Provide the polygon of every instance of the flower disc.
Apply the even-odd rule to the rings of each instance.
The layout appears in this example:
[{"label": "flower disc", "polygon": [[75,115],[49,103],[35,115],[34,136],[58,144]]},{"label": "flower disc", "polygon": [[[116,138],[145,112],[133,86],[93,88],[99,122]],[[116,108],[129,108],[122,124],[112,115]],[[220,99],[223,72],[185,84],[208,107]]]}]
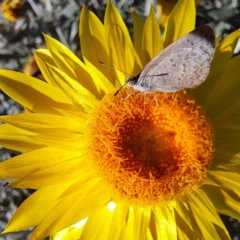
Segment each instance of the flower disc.
[{"label": "flower disc", "polygon": [[147,204],[165,203],[173,200],[176,195],[182,194],[202,185],[206,177],[208,168],[213,156],[213,136],[211,126],[201,107],[197,105],[195,101],[184,92],[172,93],[163,93],[155,92],[152,94],[143,95],[140,93],[133,93],[127,98],[129,90],[124,89],[117,96],[109,95],[105,96],[91,115],[87,129],[88,153],[93,166],[114,192],[113,196],[134,204],[142,205]]}]

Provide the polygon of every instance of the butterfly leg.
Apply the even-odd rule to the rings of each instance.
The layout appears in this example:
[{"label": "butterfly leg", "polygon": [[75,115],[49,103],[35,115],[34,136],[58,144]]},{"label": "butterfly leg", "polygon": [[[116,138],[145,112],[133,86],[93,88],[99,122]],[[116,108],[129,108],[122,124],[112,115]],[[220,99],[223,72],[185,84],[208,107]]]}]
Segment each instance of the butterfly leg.
[{"label": "butterfly leg", "polygon": [[126,101],[135,91],[136,93],[136,90],[132,89],[132,91],[128,94],[124,100]]},{"label": "butterfly leg", "polygon": [[154,92],[150,90],[150,91],[143,92],[141,93],[146,95],[147,94],[153,94],[154,98],[155,101],[157,106],[159,107],[159,106],[156,96],[155,92]]}]

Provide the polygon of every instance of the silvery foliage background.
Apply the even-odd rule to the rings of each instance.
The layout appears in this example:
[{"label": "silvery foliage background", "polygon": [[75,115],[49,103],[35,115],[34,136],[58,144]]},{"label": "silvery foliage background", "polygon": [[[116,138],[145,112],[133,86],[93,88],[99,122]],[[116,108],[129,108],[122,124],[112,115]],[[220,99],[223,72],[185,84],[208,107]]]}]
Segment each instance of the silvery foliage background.
[{"label": "silvery foliage background", "polygon": [[[103,21],[107,0],[92,0],[88,1],[62,0],[25,0],[24,11],[20,19],[13,23],[5,19],[0,12],[0,68],[7,69],[11,69],[21,71],[24,65],[36,48],[44,47],[43,32],[59,40],[67,46],[79,56],[81,56],[80,51],[78,31],[79,17],[82,5],[86,5],[91,10]],[[222,38],[240,27],[240,4],[238,0],[202,0],[201,4],[197,9],[197,26],[207,23],[211,23],[214,27],[218,36]],[[0,232],[4,229],[7,223],[20,204],[31,194],[32,190],[16,189],[6,189],[1,187],[7,181],[0,181]],[[130,10],[132,7],[142,16],[143,21],[148,14],[151,4],[156,8],[156,2],[152,0],[129,1],[125,0],[116,1],[112,0],[120,12],[131,34],[132,32],[132,20]],[[2,92],[0,92],[0,115],[23,113],[23,107],[11,99]],[[233,240],[240,239],[240,225],[238,221],[227,216],[222,216]],[[0,239],[12,240],[23,240],[27,239],[32,229],[24,231],[0,236]],[[0,160],[4,160],[19,154],[19,153],[6,149],[0,147]],[[236,48],[236,55],[240,51]]]}]

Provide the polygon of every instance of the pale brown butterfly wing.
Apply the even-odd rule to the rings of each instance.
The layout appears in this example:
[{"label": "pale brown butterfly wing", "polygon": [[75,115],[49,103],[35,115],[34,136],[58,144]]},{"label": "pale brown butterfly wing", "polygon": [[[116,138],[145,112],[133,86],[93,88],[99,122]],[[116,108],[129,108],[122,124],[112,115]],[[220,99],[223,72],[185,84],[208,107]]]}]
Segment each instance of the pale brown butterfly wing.
[{"label": "pale brown butterfly wing", "polygon": [[205,25],[189,33],[167,47],[158,55],[145,66],[138,76],[130,78],[127,82],[127,85],[132,86],[135,90],[139,90],[143,92],[149,91],[153,89],[162,92],[175,92],[185,88],[194,88],[203,82],[209,74],[211,62],[215,51],[215,37],[212,27]]}]

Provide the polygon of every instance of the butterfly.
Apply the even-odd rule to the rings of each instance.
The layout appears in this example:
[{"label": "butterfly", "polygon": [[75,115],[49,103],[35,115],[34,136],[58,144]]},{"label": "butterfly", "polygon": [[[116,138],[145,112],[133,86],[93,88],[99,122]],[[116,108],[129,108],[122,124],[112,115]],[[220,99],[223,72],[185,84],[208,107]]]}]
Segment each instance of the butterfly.
[{"label": "butterfly", "polygon": [[[127,79],[125,85],[142,92],[147,92],[154,90],[161,92],[176,92],[186,88],[194,88],[201,84],[207,77],[209,73],[211,64],[215,50],[215,35],[213,29],[208,25],[203,25],[182,37],[167,47],[148,63],[144,67],[138,75]],[[120,89],[114,94],[116,95]]]}]

